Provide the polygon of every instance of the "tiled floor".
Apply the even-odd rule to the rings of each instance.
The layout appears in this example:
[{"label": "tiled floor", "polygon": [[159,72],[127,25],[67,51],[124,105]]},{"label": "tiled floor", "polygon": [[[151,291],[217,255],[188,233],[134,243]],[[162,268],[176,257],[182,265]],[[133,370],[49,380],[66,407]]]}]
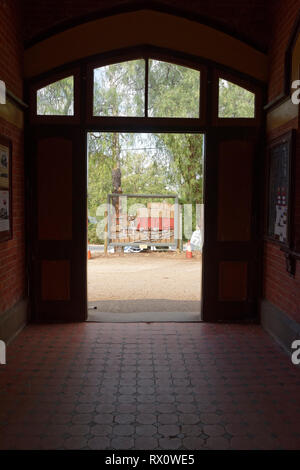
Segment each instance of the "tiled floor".
[{"label": "tiled floor", "polygon": [[175,324],[112,324],[86,323],[82,324],[28,326],[8,348],[8,364],[0,367],[0,449],[229,449],[300,449],[300,381],[299,368],[293,366],[289,358],[259,326],[221,325],[183,323]]}]

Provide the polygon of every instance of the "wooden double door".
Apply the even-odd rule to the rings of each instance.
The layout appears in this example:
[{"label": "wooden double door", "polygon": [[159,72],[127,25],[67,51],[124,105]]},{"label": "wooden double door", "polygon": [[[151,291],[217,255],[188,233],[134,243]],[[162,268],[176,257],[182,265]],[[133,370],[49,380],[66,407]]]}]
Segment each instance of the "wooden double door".
[{"label": "wooden double door", "polygon": [[[29,138],[30,148],[28,156],[29,166],[28,183],[28,258],[32,321],[85,321],[87,317],[87,281],[86,266],[87,244],[86,224],[87,218],[87,176],[86,131],[78,126],[41,125],[31,128]],[[218,128],[207,129],[205,136],[206,147],[205,156],[205,230],[203,260],[202,301],[202,320],[207,321],[250,321],[256,319],[260,285],[260,267],[261,263],[260,242],[261,171],[262,165],[260,143],[257,129],[252,127]]]}]

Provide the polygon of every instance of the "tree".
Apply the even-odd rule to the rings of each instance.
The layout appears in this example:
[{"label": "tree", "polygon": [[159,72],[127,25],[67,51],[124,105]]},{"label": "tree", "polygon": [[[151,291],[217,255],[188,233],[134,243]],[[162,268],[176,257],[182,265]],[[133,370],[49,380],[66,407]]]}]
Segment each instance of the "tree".
[{"label": "tree", "polygon": [[[120,143],[119,154],[120,167],[122,170],[122,193],[140,194],[143,193],[155,194],[159,193],[164,194],[168,194],[176,191],[175,185],[171,186],[169,158],[165,151],[160,147],[156,137],[152,134],[141,134],[119,133],[118,138]],[[113,184],[111,177],[111,172],[115,164],[113,148],[114,146],[114,133],[89,133],[88,205],[89,216],[95,217],[99,205],[107,203],[107,194],[114,191]],[[89,241],[97,242],[96,228],[94,224],[89,224]],[[129,207],[142,201],[139,199],[131,198],[127,201]]]},{"label": "tree", "polygon": [[[117,134],[122,143],[114,144],[115,134],[109,136],[112,158],[115,162],[118,153],[118,163],[122,173],[122,192],[147,193],[178,193],[182,202],[197,203],[202,203],[202,158],[203,136],[188,134],[156,134],[151,136],[146,143],[140,145],[135,137],[131,137],[131,144],[136,148],[129,150],[130,134]],[[149,92],[148,115],[155,117],[199,117],[199,109],[200,72],[192,69],[164,62],[149,60]],[[124,115],[144,115],[144,61],[130,61],[124,63],[100,68],[95,77],[94,90],[94,114],[119,116]],[[155,149],[151,155],[143,146]],[[123,147],[127,147],[126,154],[121,152]],[[101,154],[106,153],[103,148]],[[98,186],[101,184],[98,178]]]},{"label": "tree", "polygon": [[94,97],[93,112],[95,116],[144,116],[144,105],[145,99],[144,95],[145,85],[145,60],[133,60],[131,61],[123,62],[102,67],[94,70]]},{"label": "tree", "polygon": [[37,91],[37,113],[40,115],[72,115],[74,111],[74,93],[73,89],[74,85],[74,80],[73,76],[71,76],[55,82]]},{"label": "tree", "polygon": [[[196,118],[199,117],[200,107],[199,96],[200,98],[200,72],[189,68],[164,62],[154,61],[150,61],[149,84],[149,91],[150,115],[159,116]],[[157,134],[158,141],[163,145],[170,156],[171,164],[170,176],[176,188],[181,203],[194,205],[203,203],[203,135],[195,134],[162,134]],[[193,213],[193,227],[197,224],[195,210]]]},{"label": "tree", "polygon": [[255,107],[255,95],[247,90],[235,84],[223,79],[219,79],[219,117],[226,118],[241,118],[254,117]]},{"label": "tree", "polygon": [[[97,207],[107,201],[107,194],[115,191],[112,176],[118,174],[122,182],[122,188],[117,189],[126,193],[177,193],[182,203],[198,204],[203,202],[203,144],[204,136],[200,134],[177,134],[171,133],[137,134],[115,133],[89,133],[88,205],[89,215],[95,216]],[[149,59],[148,90],[148,117],[199,118],[200,72],[189,68],[165,62]],[[94,70],[94,90],[93,113],[97,116],[145,116],[145,61],[141,59],[101,67]],[[38,90],[37,96],[38,114],[50,114],[69,115],[73,113],[73,77],[68,77]],[[221,79],[219,83],[219,117],[252,117],[254,110],[254,94],[232,83]],[[89,224],[89,241],[97,241],[95,225]],[[131,199],[131,204],[138,202]]]},{"label": "tree", "polygon": [[199,117],[200,72],[187,67],[180,66],[175,64],[154,60],[149,60],[149,98],[148,115],[154,117],[176,117],[195,118]]}]

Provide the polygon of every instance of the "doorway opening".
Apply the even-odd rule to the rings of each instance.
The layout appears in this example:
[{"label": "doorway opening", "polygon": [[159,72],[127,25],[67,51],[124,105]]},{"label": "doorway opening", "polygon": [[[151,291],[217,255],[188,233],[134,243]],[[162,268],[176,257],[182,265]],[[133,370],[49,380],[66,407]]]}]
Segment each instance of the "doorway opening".
[{"label": "doorway opening", "polygon": [[187,321],[201,321],[202,251],[204,232],[203,184],[204,180],[204,133],[88,132],[87,137],[88,153],[87,238],[88,321],[116,322]]}]

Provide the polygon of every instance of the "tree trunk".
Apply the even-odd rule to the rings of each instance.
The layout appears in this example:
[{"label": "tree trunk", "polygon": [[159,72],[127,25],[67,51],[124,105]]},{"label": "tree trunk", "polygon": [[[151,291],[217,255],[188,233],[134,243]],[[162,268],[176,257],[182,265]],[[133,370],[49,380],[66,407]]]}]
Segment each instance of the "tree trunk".
[{"label": "tree trunk", "polygon": [[[122,193],[121,182],[121,171],[119,165],[117,167],[112,170],[112,179],[113,193],[116,193],[120,194]],[[116,226],[116,234],[117,238],[120,238],[120,232],[121,228],[120,223],[120,197],[116,196],[112,198],[112,203],[114,207],[115,212]],[[115,251],[117,252],[121,252],[123,251],[122,247],[116,247]]]}]

